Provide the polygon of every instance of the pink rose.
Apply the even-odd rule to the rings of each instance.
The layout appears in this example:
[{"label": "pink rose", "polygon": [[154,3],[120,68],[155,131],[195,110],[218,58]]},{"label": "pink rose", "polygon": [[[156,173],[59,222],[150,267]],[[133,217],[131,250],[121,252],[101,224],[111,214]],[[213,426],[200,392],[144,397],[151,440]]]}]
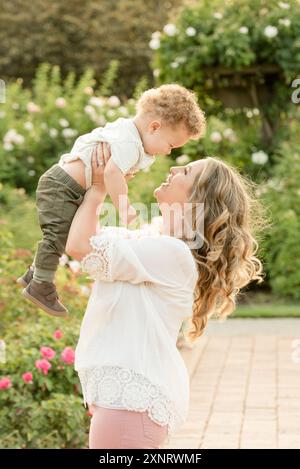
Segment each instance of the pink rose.
[{"label": "pink rose", "polygon": [[37,369],[41,369],[45,376],[46,374],[47,376],[48,371],[51,367],[52,366],[50,362],[49,361],[45,359],[40,359],[42,360],[36,360],[35,365]]},{"label": "pink rose", "polygon": [[56,353],[53,349],[49,347],[44,346],[40,348],[40,350],[42,357],[46,359],[50,359],[50,360],[55,357]]},{"label": "pink rose", "polygon": [[62,331],[61,333],[61,329],[60,331],[59,329],[55,331],[54,334],[54,338],[57,339],[61,339],[63,336]]},{"label": "pink rose", "polygon": [[22,379],[25,381],[23,382],[30,383],[33,381],[33,376],[31,372],[26,372],[22,374]]},{"label": "pink rose", "polygon": [[0,379],[0,389],[7,389],[11,387],[12,385],[11,379],[8,377],[2,377],[4,378]]},{"label": "pink rose", "polygon": [[75,354],[74,350],[70,347],[66,347],[61,354],[61,359],[67,364],[73,364],[75,360]]}]

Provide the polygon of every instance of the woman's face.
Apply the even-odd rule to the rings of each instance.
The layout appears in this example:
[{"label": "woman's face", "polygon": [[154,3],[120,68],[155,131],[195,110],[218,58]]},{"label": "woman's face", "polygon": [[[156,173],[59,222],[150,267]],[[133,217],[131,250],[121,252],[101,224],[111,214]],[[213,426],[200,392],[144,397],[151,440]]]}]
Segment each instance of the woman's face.
[{"label": "woman's face", "polygon": [[174,203],[184,204],[188,202],[190,192],[196,177],[204,168],[205,162],[204,160],[199,160],[182,166],[171,167],[170,172],[165,182],[155,189],[154,195],[159,205],[164,204],[170,205]]}]

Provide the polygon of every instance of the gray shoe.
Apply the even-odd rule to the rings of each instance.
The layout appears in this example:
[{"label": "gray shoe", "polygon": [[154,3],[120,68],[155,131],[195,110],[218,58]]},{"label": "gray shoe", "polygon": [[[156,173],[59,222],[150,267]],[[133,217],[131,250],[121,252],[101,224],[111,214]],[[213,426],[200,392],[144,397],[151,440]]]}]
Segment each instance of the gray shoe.
[{"label": "gray shoe", "polygon": [[30,265],[26,272],[22,276],[17,279],[17,283],[23,286],[23,287],[27,287],[27,286],[33,278],[34,270]]},{"label": "gray shoe", "polygon": [[32,280],[23,291],[22,293],[25,298],[29,300],[49,314],[54,316],[58,316],[62,317],[67,315],[68,311],[64,306],[59,300],[56,289],[54,283],[49,282],[45,282],[39,283]]}]

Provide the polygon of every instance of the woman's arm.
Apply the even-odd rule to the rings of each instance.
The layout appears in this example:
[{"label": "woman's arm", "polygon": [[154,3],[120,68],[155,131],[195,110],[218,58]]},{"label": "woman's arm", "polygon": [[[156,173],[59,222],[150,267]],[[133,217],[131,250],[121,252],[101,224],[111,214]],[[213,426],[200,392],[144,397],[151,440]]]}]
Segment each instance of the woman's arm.
[{"label": "woman's arm", "polygon": [[86,193],[83,201],[76,213],[73,220],[69,233],[66,248],[66,253],[71,256],[80,261],[85,255],[89,253],[92,249],[89,242],[90,237],[96,234],[97,228],[99,221],[99,206],[104,202],[106,194],[104,186],[93,185]]},{"label": "woman's arm", "polygon": [[78,260],[80,260],[92,250],[89,242],[90,237],[96,234],[97,227],[99,220],[99,207],[104,201],[106,196],[106,192],[103,175],[104,171],[104,167],[110,156],[108,145],[100,143],[93,152],[92,159],[92,186],[86,193],[83,201],[76,213],[73,219],[72,224],[70,229],[66,246],[66,253]]}]

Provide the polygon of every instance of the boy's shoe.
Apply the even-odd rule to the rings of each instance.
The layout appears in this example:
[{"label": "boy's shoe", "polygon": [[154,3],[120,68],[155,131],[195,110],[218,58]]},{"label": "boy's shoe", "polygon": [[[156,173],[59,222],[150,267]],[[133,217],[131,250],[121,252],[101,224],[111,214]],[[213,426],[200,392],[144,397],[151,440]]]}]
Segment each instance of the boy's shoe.
[{"label": "boy's shoe", "polygon": [[17,279],[17,283],[23,286],[23,287],[27,287],[27,286],[33,278],[34,270],[30,265],[28,269],[22,276]]},{"label": "boy's shoe", "polygon": [[54,316],[58,316],[62,317],[67,315],[68,311],[64,306],[59,300],[56,289],[54,283],[49,282],[45,282],[39,283],[32,280],[23,291],[22,293],[25,298],[29,300],[49,314]]}]

